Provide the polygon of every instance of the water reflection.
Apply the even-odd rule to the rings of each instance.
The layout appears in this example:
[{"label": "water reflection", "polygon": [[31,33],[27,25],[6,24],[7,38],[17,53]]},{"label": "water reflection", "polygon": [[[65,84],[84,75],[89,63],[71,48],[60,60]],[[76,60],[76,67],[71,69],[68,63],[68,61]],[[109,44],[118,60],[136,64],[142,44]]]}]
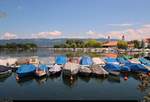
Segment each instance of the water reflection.
[{"label": "water reflection", "polygon": [[40,85],[46,84],[47,80],[48,77],[44,76],[46,77],[36,78],[35,79],[39,86]]},{"label": "water reflection", "polygon": [[109,75],[107,79],[110,83],[120,83],[121,81],[120,80],[120,76],[117,76]]},{"label": "water reflection", "polygon": [[79,75],[79,78],[83,81],[87,83],[90,81],[91,77],[87,77],[85,76]]},{"label": "water reflection", "polygon": [[13,74],[11,73],[7,73],[9,74],[1,75],[0,76],[0,82],[4,82]]},{"label": "water reflection", "polygon": [[70,76],[65,76],[67,75],[62,74],[62,77],[63,83],[71,88],[73,88],[74,87],[76,82],[77,82],[78,78],[78,76],[76,75],[72,76],[72,80]]},{"label": "water reflection", "polygon": [[16,80],[17,84],[21,86],[25,86],[31,84],[32,84],[33,80],[34,80],[34,76],[29,76],[22,78],[18,80]]}]

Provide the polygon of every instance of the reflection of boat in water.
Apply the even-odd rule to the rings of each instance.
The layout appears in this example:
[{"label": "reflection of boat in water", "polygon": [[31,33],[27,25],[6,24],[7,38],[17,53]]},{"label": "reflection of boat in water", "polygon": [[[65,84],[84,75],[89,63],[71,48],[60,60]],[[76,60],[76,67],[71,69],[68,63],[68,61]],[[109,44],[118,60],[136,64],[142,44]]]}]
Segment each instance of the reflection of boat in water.
[{"label": "reflection of boat in water", "polygon": [[120,80],[120,76],[115,76],[111,75],[107,77],[109,78],[107,80],[111,83],[120,83],[121,81]]},{"label": "reflection of boat in water", "polygon": [[68,86],[72,88],[75,84],[76,80],[77,82],[78,76],[76,75],[72,76],[72,80],[70,77],[63,74],[62,75],[63,83]]},{"label": "reflection of boat in water", "polygon": [[79,78],[83,81],[88,83],[90,81],[91,77],[84,76],[79,74]]},{"label": "reflection of boat in water", "polygon": [[8,80],[6,79],[12,75],[12,73],[6,73],[8,74],[4,74],[0,75],[0,82],[4,82],[6,80]]},{"label": "reflection of boat in water", "polygon": [[35,79],[38,84],[41,85],[46,83],[47,79],[47,77],[39,77],[41,78],[37,78]]},{"label": "reflection of boat in water", "polygon": [[32,83],[34,78],[33,76],[27,76],[22,78],[18,80],[17,81],[17,82],[20,86],[27,85]]}]

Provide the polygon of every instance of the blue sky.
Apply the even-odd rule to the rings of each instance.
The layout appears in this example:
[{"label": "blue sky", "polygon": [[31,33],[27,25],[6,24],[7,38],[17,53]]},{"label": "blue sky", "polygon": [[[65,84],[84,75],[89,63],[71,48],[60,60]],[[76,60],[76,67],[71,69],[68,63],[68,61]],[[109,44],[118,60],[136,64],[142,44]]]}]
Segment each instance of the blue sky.
[{"label": "blue sky", "polygon": [[35,37],[40,38],[45,37],[45,38],[68,37],[104,37],[110,34],[113,37],[117,37],[117,35],[121,36],[120,32],[121,33],[126,32],[127,38],[132,32],[134,37],[136,32],[139,37],[144,34],[147,37],[150,33],[150,12],[149,14],[150,8],[150,0],[0,0],[0,34],[1,38],[28,38]]}]

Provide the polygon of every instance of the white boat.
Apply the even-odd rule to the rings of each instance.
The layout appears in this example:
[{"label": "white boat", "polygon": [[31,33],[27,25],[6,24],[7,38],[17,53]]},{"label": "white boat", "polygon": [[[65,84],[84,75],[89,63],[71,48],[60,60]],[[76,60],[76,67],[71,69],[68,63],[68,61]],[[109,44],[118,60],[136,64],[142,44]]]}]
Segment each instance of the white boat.
[{"label": "white boat", "polygon": [[53,75],[61,72],[61,70],[62,70],[60,65],[55,64],[48,67],[51,69],[49,69],[50,75]]},{"label": "white boat", "polygon": [[89,76],[90,75],[92,71],[91,71],[90,67],[84,66],[81,65],[79,70],[79,74],[85,76]]},{"label": "white boat", "polygon": [[98,57],[94,57],[93,59],[92,57],[93,62],[95,65],[99,64],[100,65],[104,65],[105,63],[102,59]]},{"label": "white boat", "polygon": [[109,73],[104,69],[100,66],[98,65],[93,65],[91,69],[93,75],[99,76],[100,75],[108,75]]},{"label": "white boat", "polygon": [[64,67],[63,70],[64,75],[68,75],[68,76],[72,75],[76,75],[78,73],[80,66],[79,64],[70,62],[67,62]]}]

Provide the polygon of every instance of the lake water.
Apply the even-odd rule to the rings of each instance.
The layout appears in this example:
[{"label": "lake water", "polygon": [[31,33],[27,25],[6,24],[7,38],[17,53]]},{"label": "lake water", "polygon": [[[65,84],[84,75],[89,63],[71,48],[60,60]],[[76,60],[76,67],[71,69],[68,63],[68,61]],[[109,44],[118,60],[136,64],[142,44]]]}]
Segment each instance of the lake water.
[{"label": "lake water", "polygon": [[[0,77],[0,98],[9,98],[15,100],[141,100],[143,97],[145,95],[150,91],[148,87],[145,91],[137,87],[139,86],[137,85],[141,84],[136,75],[132,74],[133,75],[130,75],[128,80],[124,80],[122,76],[109,76],[105,78],[87,77],[76,76],[72,82],[70,79],[63,77],[63,75],[62,74],[57,76],[49,77],[45,77],[41,79],[37,79],[33,77],[29,77],[22,80],[20,82],[16,81],[15,77],[16,73],[11,73],[13,74],[4,77]],[[52,51],[46,50],[43,49],[42,51],[30,52],[9,52],[1,52],[0,55],[2,57],[23,57],[34,56],[38,56],[41,58],[45,58],[45,59],[51,56],[58,55]]]}]

